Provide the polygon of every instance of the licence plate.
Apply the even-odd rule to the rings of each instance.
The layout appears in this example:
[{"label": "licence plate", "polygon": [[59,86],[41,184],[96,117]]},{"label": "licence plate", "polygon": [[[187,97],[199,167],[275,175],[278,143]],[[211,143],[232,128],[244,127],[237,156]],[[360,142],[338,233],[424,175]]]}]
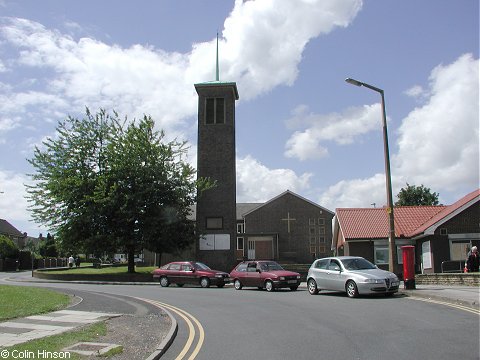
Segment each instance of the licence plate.
[{"label": "licence plate", "polygon": [[399,282],[397,281],[395,281],[391,283],[391,286],[399,286]]},{"label": "licence plate", "polygon": [[287,283],[291,284],[296,283],[297,283],[297,280],[288,280]]}]

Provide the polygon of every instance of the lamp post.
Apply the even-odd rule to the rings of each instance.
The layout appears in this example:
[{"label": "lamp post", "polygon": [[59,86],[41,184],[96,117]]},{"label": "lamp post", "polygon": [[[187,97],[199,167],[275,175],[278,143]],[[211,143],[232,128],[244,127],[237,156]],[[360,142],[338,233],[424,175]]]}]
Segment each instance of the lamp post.
[{"label": "lamp post", "polygon": [[387,128],[385,104],[384,95],[384,91],[381,89],[363,82],[348,77],[345,81],[350,84],[361,87],[362,86],[377,92],[381,94],[382,119],[384,147],[385,169],[386,181],[387,203],[387,212],[389,216],[389,271],[397,273],[397,260],[396,262],[397,252],[395,241],[394,212],[392,190],[390,166],[389,150]]}]

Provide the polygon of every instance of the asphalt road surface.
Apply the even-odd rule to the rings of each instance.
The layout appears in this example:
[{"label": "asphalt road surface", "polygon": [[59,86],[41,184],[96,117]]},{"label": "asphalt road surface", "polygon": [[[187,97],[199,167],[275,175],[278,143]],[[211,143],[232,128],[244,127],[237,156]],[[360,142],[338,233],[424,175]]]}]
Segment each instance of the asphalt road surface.
[{"label": "asphalt road surface", "polygon": [[173,286],[162,288],[158,285],[143,285],[44,284],[23,283],[23,285],[99,292],[138,297],[155,301],[169,307],[179,324],[178,337],[161,359],[178,359],[187,342],[192,343],[184,358],[203,360],[268,359],[284,359],[301,360],[306,359],[351,360],[395,359],[478,360],[480,356],[479,343],[479,315],[461,309],[423,301],[416,301],[400,295],[392,297],[377,296],[352,299],[343,294],[324,292],[312,297],[306,290],[268,292],[256,289],[234,290],[231,286],[221,289],[214,287],[206,289],[191,287],[180,288]]}]

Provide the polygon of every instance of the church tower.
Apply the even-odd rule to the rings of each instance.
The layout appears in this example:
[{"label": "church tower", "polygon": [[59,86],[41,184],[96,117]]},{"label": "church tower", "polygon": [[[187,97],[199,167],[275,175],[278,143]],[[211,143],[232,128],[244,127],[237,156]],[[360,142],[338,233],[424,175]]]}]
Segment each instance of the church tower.
[{"label": "church tower", "polygon": [[216,81],[194,84],[198,97],[198,139],[197,176],[208,178],[216,182],[216,186],[200,194],[197,201],[196,214],[196,231],[200,238],[196,245],[196,256],[199,261],[203,261],[213,268],[229,272],[235,263],[236,231],[236,175],[235,152],[235,102],[239,97],[235,82],[220,82],[218,72],[218,36],[217,39],[217,62]]}]

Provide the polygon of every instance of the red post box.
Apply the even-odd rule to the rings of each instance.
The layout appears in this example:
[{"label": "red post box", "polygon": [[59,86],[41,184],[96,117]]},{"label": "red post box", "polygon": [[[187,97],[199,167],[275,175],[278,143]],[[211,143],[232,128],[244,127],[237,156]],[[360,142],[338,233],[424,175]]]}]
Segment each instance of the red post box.
[{"label": "red post box", "polygon": [[403,273],[404,289],[415,289],[415,260],[414,251],[415,247],[408,245],[406,246],[402,246],[403,260]]}]

